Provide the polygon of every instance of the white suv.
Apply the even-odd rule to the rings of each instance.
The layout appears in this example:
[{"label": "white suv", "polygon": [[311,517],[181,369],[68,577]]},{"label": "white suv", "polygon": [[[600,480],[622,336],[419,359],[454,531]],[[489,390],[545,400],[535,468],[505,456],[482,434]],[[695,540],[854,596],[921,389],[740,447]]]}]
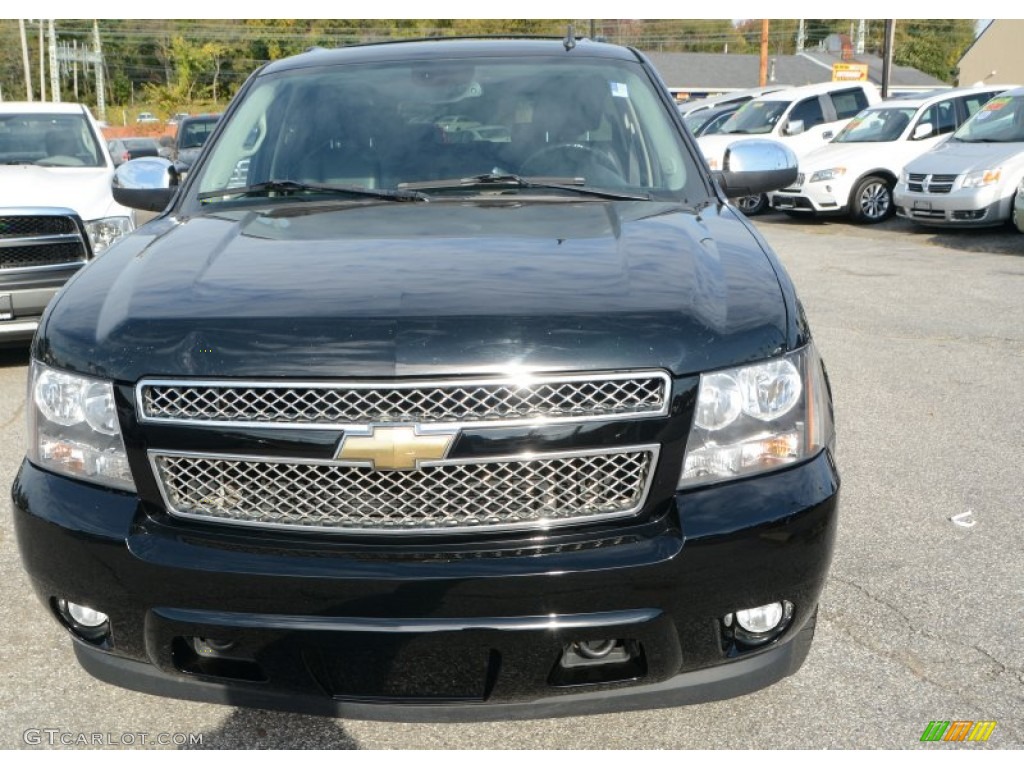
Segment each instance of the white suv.
[{"label": "white suv", "polygon": [[[720,170],[726,149],[736,141],[754,136],[776,140],[786,145],[800,158],[830,141],[856,115],[867,107],[879,103],[881,95],[872,83],[826,82],[778,91],[748,101],[723,125],[721,133],[701,136],[697,141],[712,170]],[[738,201],[742,210],[749,215],[760,212],[768,206],[768,195],[760,195]]]},{"label": "white suv", "polygon": [[901,171],[906,164],[944,140],[991,98],[1012,87],[991,85],[938,91],[922,95],[894,98],[861,112],[828,144],[811,152],[800,159],[800,172],[793,186],[771,194],[772,207],[787,212],[824,215],[847,214],[855,222],[874,224],[889,218],[895,211],[893,189]]}]

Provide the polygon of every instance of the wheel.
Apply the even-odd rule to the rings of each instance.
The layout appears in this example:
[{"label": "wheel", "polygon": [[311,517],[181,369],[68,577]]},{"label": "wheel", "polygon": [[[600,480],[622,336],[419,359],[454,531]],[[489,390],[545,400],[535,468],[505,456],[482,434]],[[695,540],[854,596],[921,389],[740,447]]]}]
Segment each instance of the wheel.
[{"label": "wheel", "polygon": [[893,196],[892,183],[883,178],[876,176],[868,176],[861,180],[854,189],[850,199],[850,217],[854,222],[868,224],[880,223],[893,215],[895,211]]},{"label": "wheel", "polygon": [[[586,169],[588,165],[613,173],[618,178],[613,180],[621,184],[624,179],[623,168],[616,157],[592,146],[576,142],[566,142],[544,147],[526,158],[520,166],[520,174],[524,176],[553,175],[588,175],[577,172],[582,168]],[[613,183],[611,180],[601,178],[600,183]]]},{"label": "wheel", "polygon": [[754,216],[762,213],[769,207],[769,200],[766,194],[739,197],[734,199],[735,204],[744,215],[748,216]]}]

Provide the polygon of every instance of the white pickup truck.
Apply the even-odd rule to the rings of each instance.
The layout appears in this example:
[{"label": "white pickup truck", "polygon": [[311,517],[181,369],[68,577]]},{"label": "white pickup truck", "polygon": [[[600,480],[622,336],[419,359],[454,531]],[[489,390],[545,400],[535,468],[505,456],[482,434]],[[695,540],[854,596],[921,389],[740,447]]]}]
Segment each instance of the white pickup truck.
[{"label": "white pickup truck", "polygon": [[29,102],[0,102],[0,344],[21,343],[31,338],[47,303],[65,282],[90,259],[135,228],[132,212],[114,201],[110,188],[114,167],[95,120],[84,106],[78,104]]}]

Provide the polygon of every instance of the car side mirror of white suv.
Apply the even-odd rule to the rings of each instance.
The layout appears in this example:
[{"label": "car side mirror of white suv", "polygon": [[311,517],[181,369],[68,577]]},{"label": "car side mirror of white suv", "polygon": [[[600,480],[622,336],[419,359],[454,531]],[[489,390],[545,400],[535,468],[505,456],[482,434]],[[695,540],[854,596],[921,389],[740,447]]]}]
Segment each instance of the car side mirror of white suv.
[{"label": "car side mirror of white suv", "polygon": [[932,123],[925,122],[917,125],[914,130],[912,136],[912,140],[918,140],[930,137],[933,133],[934,129]]},{"label": "car side mirror of white suv", "polygon": [[784,135],[791,136],[803,133],[805,129],[804,120],[790,120],[784,128]]}]

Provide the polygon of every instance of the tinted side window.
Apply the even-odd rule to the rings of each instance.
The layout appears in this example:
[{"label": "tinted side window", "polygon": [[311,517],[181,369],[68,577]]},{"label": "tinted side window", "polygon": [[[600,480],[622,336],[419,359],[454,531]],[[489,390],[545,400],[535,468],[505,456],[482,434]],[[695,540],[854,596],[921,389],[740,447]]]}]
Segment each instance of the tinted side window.
[{"label": "tinted side window", "polygon": [[797,104],[792,111],[788,119],[791,124],[794,121],[803,120],[805,130],[809,129],[814,126],[825,122],[824,116],[819,99],[816,95]]},{"label": "tinted side window", "polygon": [[928,108],[918,121],[919,124],[926,123],[931,123],[933,130],[931,136],[941,135],[952,132],[956,127],[956,121],[954,104],[952,100],[947,100],[935,104]]},{"label": "tinted side window", "polygon": [[867,98],[863,90],[858,88],[853,90],[838,92],[831,95],[832,102],[836,112],[837,118],[841,120],[853,117],[868,106]]},{"label": "tinted side window", "polygon": [[960,101],[964,109],[963,114],[965,119],[973,115],[982,106],[989,100],[995,96],[998,92],[989,92],[985,93],[980,93],[962,97]]}]

